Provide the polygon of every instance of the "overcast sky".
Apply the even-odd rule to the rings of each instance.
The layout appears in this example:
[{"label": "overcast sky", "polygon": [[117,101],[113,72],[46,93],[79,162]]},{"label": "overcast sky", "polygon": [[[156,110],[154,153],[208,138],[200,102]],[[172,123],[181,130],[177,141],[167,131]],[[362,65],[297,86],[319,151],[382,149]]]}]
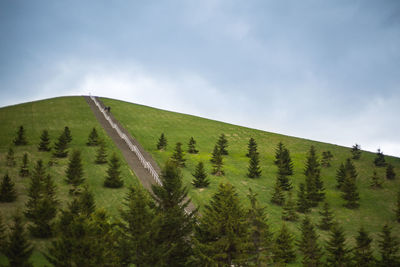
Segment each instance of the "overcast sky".
[{"label": "overcast sky", "polygon": [[363,149],[374,151],[380,147],[384,154],[400,156],[400,25],[400,0],[355,1],[349,0],[322,1],[314,0],[238,1],[232,0],[130,1],[126,0],[108,1],[0,0],[0,106],[4,106],[56,96],[92,94],[205,117],[268,131],[348,146],[359,143]]}]

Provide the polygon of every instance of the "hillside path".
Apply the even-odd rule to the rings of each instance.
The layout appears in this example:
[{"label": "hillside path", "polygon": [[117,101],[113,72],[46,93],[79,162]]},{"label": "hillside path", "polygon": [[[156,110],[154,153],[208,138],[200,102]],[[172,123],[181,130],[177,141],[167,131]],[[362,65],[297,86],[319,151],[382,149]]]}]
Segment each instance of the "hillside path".
[{"label": "hillside path", "polygon": [[[113,141],[117,147],[122,153],[131,170],[135,173],[142,185],[150,192],[152,192],[151,185],[157,183],[157,181],[148,169],[145,168],[137,154],[132,151],[125,140],[121,138],[116,129],[112,127],[90,96],[85,96],[86,101],[91,108],[95,116],[100,124],[104,129],[108,135]],[[114,124],[116,124],[121,132],[126,135],[130,142],[139,150],[145,161],[149,163],[154,171],[160,176],[161,170],[155,161],[148,152],[143,149],[143,148],[115,118],[110,111],[108,115]],[[188,207],[188,211],[192,211],[196,208],[191,201]],[[100,105],[102,109],[104,109],[104,105],[100,99],[96,97],[95,98]]]}]

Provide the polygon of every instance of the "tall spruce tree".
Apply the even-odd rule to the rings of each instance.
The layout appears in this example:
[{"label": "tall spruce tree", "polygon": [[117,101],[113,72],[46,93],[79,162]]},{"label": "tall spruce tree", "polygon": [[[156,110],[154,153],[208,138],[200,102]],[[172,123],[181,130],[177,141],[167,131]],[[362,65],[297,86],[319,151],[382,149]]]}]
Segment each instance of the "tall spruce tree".
[{"label": "tall spruce tree", "polygon": [[191,175],[194,177],[192,183],[195,187],[200,188],[207,187],[210,183],[210,182],[207,178],[207,176],[206,171],[205,171],[203,162],[199,162],[196,167],[195,171],[196,172]]},{"label": "tall spruce tree", "polygon": [[351,159],[349,157],[344,164],[342,163],[337,171],[336,175],[337,185],[336,187],[339,189],[342,189],[342,186],[347,176],[348,177],[349,177],[355,181],[356,180],[358,175],[355,167]]},{"label": "tall spruce tree", "polygon": [[29,259],[30,259],[33,251],[33,247],[27,237],[21,217],[16,214],[13,218],[13,223],[10,229],[7,244],[6,242],[5,254],[8,258],[9,266],[14,266],[29,267],[33,266]]},{"label": "tall spruce tree", "polygon": [[22,164],[20,168],[19,174],[21,177],[25,177],[29,176],[29,168],[28,164],[29,164],[28,158],[28,154],[26,153],[24,153],[22,160]]},{"label": "tall spruce tree", "polygon": [[361,155],[361,149],[360,145],[356,144],[354,145],[353,145],[351,150],[352,158],[353,160],[357,160],[360,159]]},{"label": "tall spruce tree", "polygon": [[89,190],[88,186],[84,186],[84,188],[82,192],[79,196],[78,201],[79,199],[79,203],[80,211],[82,215],[86,215],[88,217],[92,215],[96,210],[96,206],[93,193]]},{"label": "tall spruce tree", "polygon": [[72,141],[72,137],[71,132],[68,126],[65,126],[64,128],[64,132],[63,132],[65,136],[67,143],[70,143]]},{"label": "tall spruce tree", "polygon": [[274,164],[279,168],[280,172],[288,176],[293,175],[293,164],[291,159],[289,150],[286,148],[282,142],[279,142],[277,147],[275,151],[275,157]]},{"label": "tall spruce tree", "polygon": [[16,164],[15,158],[14,151],[12,147],[9,147],[6,157],[6,165],[9,167],[14,167]]},{"label": "tall spruce tree", "polygon": [[217,145],[215,145],[211,160],[213,167],[212,174],[217,176],[221,176],[224,175],[223,164],[223,158],[221,153]]},{"label": "tall spruce tree", "polygon": [[297,221],[299,217],[297,213],[296,212],[296,204],[294,200],[293,201],[292,193],[290,190],[287,195],[287,199],[283,206],[282,217],[283,220],[290,221]]},{"label": "tall spruce tree", "polygon": [[228,148],[228,140],[226,138],[225,134],[222,133],[219,137],[218,141],[217,142],[218,148],[220,152],[221,155],[228,155],[227,146]]},{"label": "tall spruce tree", "polygon": [[385,167],[386,165],[385,157],[384,156],[383,152],[379,149],[378,148],[374,162],[375,166],[380,167]]},{"label": "tall spruce tree", "polygon": [[305,186],[304,183],[300,183],[299,188],[299,190],[297,194],[296,210],[299,212],[303,213],[307,213],[310,212],[310,205],[309,205],[305,190]]},{"label": "tall spruce tree", "polygon": [[294,262],[296,258],[296,254],[294,248],[293,241],[294,243],[294,238],[287,227],[286,224],[282,224],[282,226],[280,230],[277,234],[274,240],[274,245],[272,249],[273,255],[273,261],[276,263],[289,263]]},{"label": "tall spruce tree", "polygon": [[182,149],[182,143],[178,142],[176,145],[175,150],[171,158],[172,161],[179,167],[185,167],[185,163],[186,159],[184,157],[184,153]]},{"label": "tall spruce tree", "polygon": [[320,166],[316,152],[314,146],[311,146],[307,158],[306,166],[304,172],[306,179],[305,183],[306,187],[306,192],[307,198],[311,207],[314,207],[318,205],[318,202],[323,201],[325,197],[323,182],[320,176]]},{"label": "tall spruce tree", "polygon": [[98,145],[100,141],[97,131],[95,127],[94,126],[88,137],[87,146],[96,146]]},{"label": "tall spruce tree", "polygon": [[358,234],[356,238],[356,244],[354,248],[353,249],[353,256],[354,266],[359,267],[371,267],[376,266],[376,259],[374,258],[372,248],[371,249],[372,238],[370,238],[368,234],[363,227],[360,227]]},{"label": "tall spruce tree", "polygon": [[119,169],[121,164],[119,159],[116,155],[115,153],[114,153],[109,161],[109,165],[107,171],[107,175],[104,181],[104,185],[105,187],[114,188],[119,188],[123,186],[124,182],[120,176],[121,175],[121,171]]},{"label": "tall spruce tree", "polygon": [[196,148],[196,142],[193,137],[191,137],[188,144],[188,153],[193,154],[197,154],[199,152]]},{"label": "tall spruce tree", "polygon": [[284,192],[281,186],[280,185],[279,181],[277,180],[275,184],[273,193],[271,197],[271,203],[281,206],[285,203],[285,197]]},{"label": "tall spruce tree", "polygon": [[330,167],[331,165],[331,163],[330,163],[333,157],[332,153],[329,151],[324,151],[322,152],[322,156],[321,165],[324,167]]},{"label": "tall spruce tree", "polygon": [[350,209],[355,209],[359,207],[359,201],[360,199],[358,191],[355,180],[349,176],[347,175],[345,179],[341,188],[343,193],[341,194],[342,198],[346,201],[344,205],[343,206]]},{"label": "tall spruce tree", "polygon": [[16,200],[17,196],[17,194],[15,189],[15,185],[12,181],[7,172],[3,177],[3,178],[0,185],[0,202],[13,202]]},{"label": "tall spruce tree", "polygon": [[167,146],[167,140],[164,134],[165,133],[162,133],[157,143],[157,149],[160,150],[165,150]]},{"label": "tall spruce tree", "polygon": [[58,158],[63,158],[67,157],[68,153],[68,141],[66,136],[64,132],[59,136],[59,137],[57,141],[54,145],[54,148],[53,155]]},{"label": "tall spruce tree", "polygon": [[107,163],[107,157],[106,146],[105,141],[101,140],[100,140],[98,149],[97,150],[95,162],[97,164],[103,164]]},{"label": "tall spruce tree", "polygon": [[84,183],[85,179],[83,176],[84,175],[80,151],[76,150],[75,149],[70,157],[70,158],[66,172],[66,182],[74,187],[73,188],[70,192],[72,193],[76,193],[78,191],[78,187],[82,184]]},{"label": "tall spruce tree", "polygon": [[350,266],[351,260],[350,250],[347,248],[346,241],[344,233],[343,228],[336,223],[330,228],[330,234],[329,239],[326,245],[327,256],[326,259],[327,266]]},{"label": "tall spruce tree", "polygon": [[382,231],[380,235],[380,239],[378,242],[379,249],[381,256],[380,264],[381,266],[390,267],[395,267],[400,265],[399,248],[399,242],[396,237],[395,238],[392,234],[392,228],[385,224],[382,229]]},{"label": "tall spruce tree", "polygon": [[19,146],[27,145],[28,143],[28,142],[25,135],[25,130],[23,126],[21,125],[18,130],[15,139],[13,141],[14,145]]},{"label": "tall spruce tree", "polygon": [[261,176],[261,169],[259,163],[259,156],[258,152],[253,152],[251,155],[249,162],[248,171],[247,176],[250,178],[257,178]]},{"label": "tall spruce tree", "polygon": [[377,171],[375,169],[373,172],[373,176],[371,178],[371,182],[370,186],[375,189],[379,189],[382,188],[383,182],[383,180],[378,175]]},{"label": "tall spruce tree", "polygon": [[47,130],[43,130],[41,135],[40,138],[40,142],[38,148],[39,151],[43,151],[47,152],[51,150],[50,143],[50,139],[49,134]]},{"label": "tall spruce tree", "polygon": [[301,237],[297,244],[300,252],[303,256],[302,262],[303,266],[316,267],[321,266],[322,264],[321,258],[323,254],[322,249],[318,243],[318,236],[315,230],[315,228],[308,216],[305,216],[303,220],[300,228],[301,232]]},{"label": "tall spruce tree", "polygon": [[394,180],[396,176],[396,175],[394,171],[394,166],[390,163],[387,164],[386,173],[386,179],[390,180]]},{"label": "tall spruce tree", "polygon": [[321,217],[320,224],[319,222],[318,227],[322,230],[326,230],[324,231],[330,230],[334,223],[333,220],[334,220],[334,216],[332,210],[331,212],[330,206],[328,202],[325,202],[323,206],[323,209],[319,213]]},{"label": "tall spruce tree", "polygon": [[248,144],[248,152],[245,156],[250,158],[253,153],[257,153],[257,144],[254,138],[250,138]]},{"label": "tall spruce tree", "polygon": [[400,189],[397,193],[396,205],[395,210],[395,218],[398,223],[400,223]]}]

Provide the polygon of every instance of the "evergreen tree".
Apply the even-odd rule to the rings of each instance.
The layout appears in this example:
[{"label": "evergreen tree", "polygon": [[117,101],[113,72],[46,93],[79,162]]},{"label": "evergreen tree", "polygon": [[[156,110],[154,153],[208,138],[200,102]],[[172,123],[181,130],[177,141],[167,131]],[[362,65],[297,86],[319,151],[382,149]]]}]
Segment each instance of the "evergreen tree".
[{"label": "evergreen tree", "polygon": [[351,151],[352,155],[352,159],[355,160],[356,160],[360,159],[361,155],[361,149],[360,145],[356,144],[352,147]]},{"label": "evergreen tree", "polygon": [[323,208],[323,210],[319,212],[319,213],[321,217],[320,224],[319,222],[318,227],[322,230],[330,230],[333,224],[334,224],[333,222],[334,216],[332,211],[331,211],[329,203],[325,202]]},{"label": "evergreen tree", "polygon": [[345,207],[350,209],[354,209],[359,207],[359,195],[356,184],[354,179],[348,176],[347,175],[342,186],[342,190],[343,192],[341,196],[346,202],[344,205]]},{"label": "evergreen tree", "polygon": [[27,153],[24,153],[22,160],[22,164],[20,168],[19,174],[21,177],[25,177],[29,176],[28,155]]},{"label": "evergreen tree", "polygon": [[310,220],[309,216],[305,216],[302,222],[301,227],[301,238],[297,244],[300,252],[303,256],[302,262],[303,266],[317,267],[322,265],[321,258],[323,253],[321,248],[318,244],[318,236],[316,233],[314,226]]},{"label": "evergreen tree", "polygon": [[107,171],[107,175],[105,179],[104,184],[105,187],[114,188],[118,188],[122,187],[124,183],[120,176],[121,173],[119,169],[121,164],[118,158],[114,152],[109,162],[108,170]]},{"label": "evergreen tree", "polygon": [[10,228],[10,232],[8,238],[7,244],[6,245],[5,254],[8,258],[9,266],[14,266],[29,267],[33,266],[29,259],[32,254],[33,250],[32,246],[27,237],[25,231],[22,221],[21,217],[17,215],[13,217],[13,224]]},{"label": "evergreen tree", "polygon": [[372,239],[364,229],[365,228],[361,227],[358,232],[358,236],[356,238],[356,245],[353,250],[353,255],[354,265],[358,267],[371,267],[376,266],[376,261],[373,255],[373,252],[371,247]]},{"label": "evergreen tree", "polygon": [[101,140],[99,143],[99,147],[97,151],[96,156],[95,163],[98,164],[103,164],[107,163],[107,155],[105,142]]},{"label": "evergreen tree", "polygon": [[351,159],[348,158],[345,163],[345,164],[342,163],[339,168],[336,175],[337,184],[337,188],[342,190],[342,186],[347,176],[348,177],[349,177],[355,181],[356,180],[358,175],[355,167]]},{"label": "evergreen tree", "polygon": [[396,175],[394,171],[394,166],[390,163],[387,164],[386,173],[386,178],[389,180],[394,180]]},{"label": "evergreen tree", "polygon": [[68,126],[65,126],[64,128],[64,132],[63,132],[65,136],[67,143],[70,143],[72,141],[72,137],[71,132]]},{"label": "evergreen tree", "polygon": [[256,141],[252,138],[249,139],[248,148],[248,153],[246,154],[246,158],[247,157],[251,158],[251,155],[254,153],[258,153],[257,150],[257,145]]},{"label": "evergreen tree", "polygon": [[304,213],[306,213],[310,212],[310,207],[305,191],[305,187],[304,183],[300,183],[299,188],[299,190],[297,194],[296,210],[299,212]]},{"label": "evergreen tree", "polygon": [[89,146],[96,146],[98,145],[100,141],[97,131],[95,127],[94,126],[91,132],[88,137],[88,140],[86,144]]},{"label": "evergreen tree", "polygon": [[213,154],[211,160],[210,160],[213,164],[213,169],[212,174],[217,175],[215,176],[220,176],[224,175],[223,166],[223,158],[220,152],[220,151],[216,145],[214,148]]},{"label": "evergreen tree", "polygon": [[228,155],[227,146],[228,148],[228,142],[226,138],[225,134],[222,133],[219,137],[218,141],[217,142],[218,148],[220,152],[221,155]]},{"label": "evergreen tree", "polygon": [[307,198],[311,207],[317,206],[319,202],[324,200],[325,196],[323,183],[320,176],[320,170],[319,163],[314,146],[311,146],[307,159],[306,166],[304,172],[305,177],[306,175],[306,192]]},{"label": "evergreen tree", "polygon": [[248,241],[248,230],[249,226],[245,215],[245,211],[242,206],[238,195],[234,187],[230,183],[225,184],[221,183],[218,188],[218,190],[213,196],[208,205],[205,206],[203,214],[199,219],[199,223],[196,229],[195,238],[195,242],[197,245],[195,249],[199,262],[195,265],[202,266],[230,266],[234,264],[241,265],[248,257],[247,253]]},{"label": "evergreen tree", "polygon": [[195,218],[194,217],[196,211],[192,212],[186,211],[190,201],[187,197],[188,189],[183,186],[181,172],[174,162],[168,161],[162,171],[161,178],[162,185],[152,185],[153,196],[156,203],[156,213],[160,218],[160,230],[157,236],[156,241],[161,248],[167,248],[163,257],[166,266],[180,266],[184,265],[192,253],[189,238],[192,234],[193,227]]},{"label": "evergreen tree", "polygon": [[259,163],[259,156],[258,152],[253,152],[251,155],[249,162],[249,164],[247,176],[250,178],[257,178],[261,176],[261,169]]},{"label": "evergreen tree", "polygon": [[188,153],[195,154],[197,154],[199,152],[196,148],[196,146],[195,148],[196,142],[193,137],[191,137],[188,144]]},{"label": "evergreen tree", "polygon": [[383,152],[379,149],[378,148],[376,155],[376,159],[375,157],[374,162],[375,166],[380,167],[385,167],[386,165],[386,164]]},{"label": "evergreen tree", "polygon": [[50,143],[50,139],[49,134],[47,130],[43,130],[41,135],[40,138],[40,142],[38,148],[39,151],[49,151],[51,150]]},{"label": "evergreen tree", "polygon": [[321,165],[324,167],[329,167],[331,166],[330,161],[332,160],[333,156],[331,152],[329,151],[324,151],[323,153],[322,151],[322,156]]},{"label": "evergreen tree", "polygon": [[290,192],[289,190],[287,199],[283,207],[282,218],[283,220],[290,221],[297,221],[299,217],[297,213],[296,212],[296,204],[293,200],[291,190]]},{"label": "evergreen tree", "polygon": [[16,164],[14,153],[14,151],[12,147],[11,146],[8,150],[8,152],[6,158],[6,165],[9,167],[14,167]]},{"label": "evergreen tree", "polygon": [[12,202],[16,200],[17,196],[17,194],[15,188],[14,189],[15,185],[14,182],[12,182],[8,174],[9,173],[5,174],[0,185],[0,202]]},{"label": "evergreen tree", "polygon": [[78,185],[79,186],[83,183],[84,183],[85,179],[83,176],[83,169],[80,151],[76,150],[75,149],[70,157],[70,158],[66,172],[66,182],[74,187],[73,188],[70,192],[72,193],[76,193],[78,189]]},{"label": "evergreen tree", "polygon": [[158,141],[157,145],[157,149],[160,150],[165,150],[167,146],[167,140],[164,134],[165,133],[162,133]]},{"label": "evergreen tree", "polygon": [[63,132],[59,137],[57,142],[56,142],[54,146],[54,150],[53,155],[58,158],[63,158],[67,157],[68,153],[68,140],[65,134],[65,132]]},{"label": "evergreen tree", "polygon": [[270,231],[266,215],[265,208],[260,205],[256,198],[257,194],[253,193],[249,187],[249,192],[248,197],[250,201],[251,206],[247,212],[247,217],[249,228],[248,235],[249,243],[248,252],[251,262],[256,266],[263,266],[271,262],[272,234]]},{"label": "evergreen tree", "polygon": [[206,171],[205,171],[203,162],[199,162],[197,166],[196,165],[195,173],[191,175],[194,177],[194,178],[192,182],[195,187],[199,188],[208,187],[209,183],[210,183],[207,177]]},{"label": "evergreen tree", "polygon": [[82,215],[86,215],[88,217],[92,215],[95,211],[96,210],[96,206],[93,194],[89,189],[88,186],[85,186],[83,192],[82,190],[82,194],[79,195],[79,204]]},{"label": "evergreen tree", "polygon": [[396,204],[395,215],[396,221],[400,223],[400,189],[397,193],[397,199]]},{"label": "evergreen tree", "polygon": [[383,227],[382,232],[380,235],[380,240],[378,241],[379,245],[379,250],[381,255],[381,259],[380,264],[382,266],[388,267],[392,267],[399,266],[400,262],[399,253],[399,241],[393,236],[391,232],[391,228],[386,224]]},{"label": "evergreen tree", "polygon": [[274,188],[274,191],[270,201],[275,204],[281,206],[284,204],[285,200],[285,198],[283,190],[279,183],[279,181],[276,181]]},{"label": "evergreen tree", "polygon": [[375,189],[383,188],[382,187],[383,181],[378,175],[376,170],[373,171],[373,176],[371,178],[371,184],[370,186]]},{"label": "evergreen tree", "polygon": [[326,246],[327,256],[326,261],[328,266],[349,266],[351,261],[350,254],[349,256],[350,250],[346,246],[346,241],[343,229],[342,227],[335,223],[332,226],[330,230],[330,236]]},{"label": "evergreen tree", "polygon": [[275,159],[274,163],[278,168],[280,172],[281,173],[287,176],[293,175],[293,164],[291,159],[289,150],[284,146],[282,142],[279,142],[276,150],[275,151]]},{"label": "evergreen tree", "polygon": [[296,258],[296,254],[293,245],[294,238],[285,224],[283,224],[282,227],[278,233],[274,240],[274,245],[272,249],[273,255],[273,261],[276,263],[289,263],[294,262]]},{"label": "evergreen tree", "polygon": [[27,145],[28,143],[25,136],[25,130],[23,126],[21,125],[18,130],[17,135],[13,141],[14,145],[18,146]]},{"label": "evergreen tree", "polygon": [[176,163],[178,167],[185,167],[185,163],[186,159],[184,159],[184,153],[182,149],[182,143],[178,142],[176,145],[175,150],[171,158],[171,160]]},{"label": "evergreen tree", "polygon": [[3,222],[3,217],[0,211],[0,253],[5,254],[6,250],[7,240],[6,231],[6,227]]}]

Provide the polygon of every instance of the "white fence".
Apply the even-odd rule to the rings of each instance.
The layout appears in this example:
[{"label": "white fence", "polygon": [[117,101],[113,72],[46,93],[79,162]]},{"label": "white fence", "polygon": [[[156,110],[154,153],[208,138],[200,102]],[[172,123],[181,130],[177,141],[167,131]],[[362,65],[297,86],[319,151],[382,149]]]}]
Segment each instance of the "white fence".
[{"label": "white fence", "polygon": [[152,176],[159,185],[162,185],[161,180],[160,182],[159,176],[150,163],[143,156],[139,150],[136,145],[132,144],[132,143],[129,139],[112,120],[110,116],[107,113],[101,106],[94,96],[90,96],[90,97],[99,109],[111,126],[117,132],[121,139],[123,139],[128,146],[132,152],[134,152],[139,159],[144,168],[148,170]]}]

